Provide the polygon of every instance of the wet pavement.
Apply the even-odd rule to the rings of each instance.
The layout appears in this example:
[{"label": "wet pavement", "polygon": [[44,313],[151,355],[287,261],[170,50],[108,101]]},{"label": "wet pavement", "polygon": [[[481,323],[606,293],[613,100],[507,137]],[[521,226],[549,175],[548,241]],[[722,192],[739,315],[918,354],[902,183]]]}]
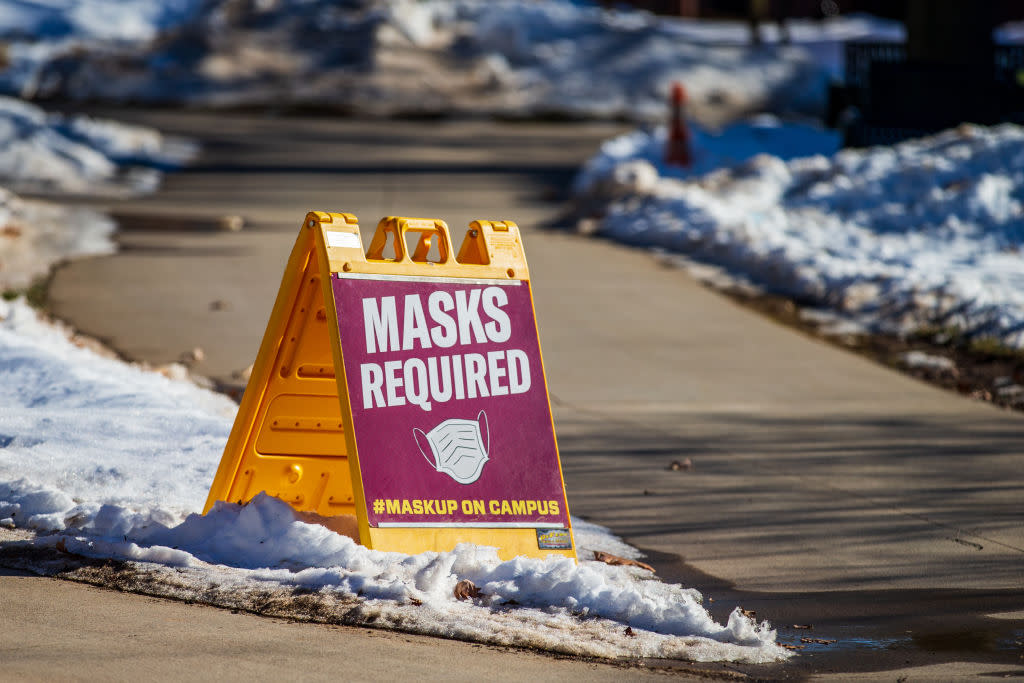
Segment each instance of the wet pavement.
[{"label": "wet pavement", "polygon": [[977,665],[977,675],[1021,677],[1024,673],[1024,594],[1019,590],[967,590],[945,589],[827,591],[815,592],[779,592],[743,591],[715,577],[705,575],[677,558],[648,551],[648,557],[663,579],[701,587],[709,611],[722,622],[736,604],[755,614],[758,620],[768,620],[777,632],[779,642],[792,648],[799,655],[782,664],[762,666],[730,665],[731,669],[758,679],[795,679],[833,675],[841,679],[850,674],[877,674],[886,681],[899,678],[883,674],[919,668],[966,663]]}]

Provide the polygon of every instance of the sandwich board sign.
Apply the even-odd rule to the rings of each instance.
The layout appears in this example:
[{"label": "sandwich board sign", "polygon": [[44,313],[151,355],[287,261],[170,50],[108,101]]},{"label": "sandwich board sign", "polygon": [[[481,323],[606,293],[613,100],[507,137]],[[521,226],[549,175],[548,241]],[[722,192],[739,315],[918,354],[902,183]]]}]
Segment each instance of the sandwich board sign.
[{"label": "sandwich board sign", "polygon": [[381,220],[365,254],[357,220],[352,214],[313,212],[307,215],[291,254],[271,317],[206,505],[206,512],[219,500],[242,504],[263,491],[373,549],[411,553],[449,550],[462,541],[497,547],[501,558],[558,554],[575,558],[569,515],[536,326],[530,279],[518,227],[511,221],[473,221],[456,253],[446,224],[441,220],[389,217]]}]

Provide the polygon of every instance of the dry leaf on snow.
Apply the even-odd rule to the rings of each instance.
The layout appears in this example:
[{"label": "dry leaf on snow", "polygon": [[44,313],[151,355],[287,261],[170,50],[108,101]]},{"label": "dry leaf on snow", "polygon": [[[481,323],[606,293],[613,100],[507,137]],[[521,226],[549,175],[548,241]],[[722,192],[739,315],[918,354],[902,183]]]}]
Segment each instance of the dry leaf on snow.
[{"label": "dry leaf on snow", "polygon": [[647,564],[634,560],[617,556],[603,551],[594,551],[594,560],[611,565],[622,566],[636,566],[651,572],[655,572],[654,568]]},{"label": "dry leaf on snow", "polygon": [[471,581],[463,579],[459,581],[454,588],[454,596],[459,600],[465,600],[480,597],[482,594],[479,588]]}]

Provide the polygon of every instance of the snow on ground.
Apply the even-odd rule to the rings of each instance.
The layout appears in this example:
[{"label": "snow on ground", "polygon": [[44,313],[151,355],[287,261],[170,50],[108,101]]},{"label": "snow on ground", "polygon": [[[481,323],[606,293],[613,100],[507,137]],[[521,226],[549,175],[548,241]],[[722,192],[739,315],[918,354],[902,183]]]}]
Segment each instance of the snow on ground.
[{"label": "snow on ground", "polygon": [[195,147],[184,141],[168,139],[153,129],[83,116],[68,116],[47,113],[35,105],[10,97],[0,97],[0,184],[16,192],[59,194],[121,195],[127,193],[153,191],[159,180],[158,168],[178,166],[195,154]]},{"label": "snow on ground", "polygon": [[841,143],[840,133],[810,123],[784,122],[772,115],[761,115],[733,123],[722,131],[709,131],[691,124],[689,129],[692,164],[687,167],[665,164],[666,141],[664,128],[637,130],[606,141],[597,155],[588,161],[574,179],[573,190],[577,196],[592,195],[600,199],[611,193],[627,191],[643,193],[652,189],[659,178],[683,179],[702,175],[718,169],[737,165],[759,154],[769,154],[785,160],[821,154],[830,155],[838,151]]},{"label": "snow on ground", "polygon": [[101,213],[87,209],[77,209],[40,201],[22,199],[0,187],[0,292],[25,290],[36,281],[47,276],[54,264],[67,259],[88,255],[114,253],[115,246],[111,238],[115,228],[114,222]]},{"label": "snow on ground", "polygon": [[[575,188],[586,210],[601,215],[595,231],[628,244],[662,249],[726,268],[773,292],[836,311],[870,329],[897,333],[936,328],[970,338],[994,340],[1011,347],[1024,349],[1024,262],[1020,257],[1024,231],[1024,128],[1007,124],[990,128],[965,125],[941,134],[888,147],[835,151],[835,141],[819,136],[820,154],[796,158],[752,154],[760,143],[747,150],[745,161],[699,176],[666,169],[657,154],[664,144],[665,130],[633,133],[605,144],[600,154],[584,167]],[[785,149],[787,137],[801,138],[789,151],[810,154],[814,136],[789,126],[778,126],[775,136]],[[737,138],[750,140],[747,129],[740,127]]]},{"label": "snow on ground", "polygon": [[[228,399],[186,383],[96,354],[69,341],[66,331],[42,321],[24,302],[0,302],[0,468],[0,526],[36,531],[35,538],[1,544],[6,556],[21,549],[51,549],[77,556],[126,560],[153,576],[158,594],[237,607],[254,596],[279,595],[287,603],[299,595],[328,611],[338,608],[344,621],[497,644],[538,647],[568,654],[609,657],[654,657],[757,662],[781,660],[789,654],[775,643],[775,631],[734,611],[725,625],[717,624],[701,605],[698,591],[660,582],[642,570],[563,558],[499,560],[493,549],[463,544],[451,552],[409,555],[371,551],[319,525],[302,522],[287,504],[264,495],[244,506],[220,502],[207,516],[199,515],[230,430],[236,407]],[[599,526],[575,520],[577,545],[584,560],[597,549],[628,555],[638,554]],[[470,579],[484,595],[462,603],[452,595],[456,582]]]},{"label": "snow on ground", "polygon": [[[695,104],[712,101],[725,111],[780,110],[821,113],[829,80],[841,73],[842,41],[853,39],[901,40],[904,31],[898,23],[860,16],[790,21],[791,45],[780,45],[776,26],[763,27],[764,45],[752,49],[744,24],[659,17],[633,10],[608,10],[576,1],[485,0],[265,0],[245,4],[229,0],[159,2],[155,0],[56,0],[44,3],[19,0],[0,9],[0,38],[6,39],[8,68],[0,73],[0,90],[30,98],[59,97],[214,105],[249,104],[319,104],[367,113],[454,112],[527,116],[541,114],[639,119],[660,118],[671,81],[684,81]],[[104,20],[116,12],[117,22]]]},{"label": "snow on ground", "polygon": [[109,218],[93,210],[59,205],[44,201],[21,199],[14,192],[69,198],[76,196],[118,197],[155,190],[163,169],[180,165],[196,153],[195,146],[186,141],[167,138],[153,129],[87,117],[49,114],[34,105],[13,98],[0,96],[0,292],[24,289],[47,274],[56,262],[87,255],[111,253],[116,249],[111,237],[116,226]]}]

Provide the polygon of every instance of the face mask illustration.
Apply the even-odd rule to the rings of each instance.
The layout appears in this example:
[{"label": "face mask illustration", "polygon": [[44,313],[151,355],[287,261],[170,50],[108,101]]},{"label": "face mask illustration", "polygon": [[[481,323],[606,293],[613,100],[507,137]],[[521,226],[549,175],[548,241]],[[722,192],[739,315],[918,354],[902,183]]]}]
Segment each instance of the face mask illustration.
[{"label": "face mask illustration", "polygon": [[463,419],[449,419],[442,422],[426,433],[417,428],[413,429],[414,437],[421,453],[436,471],[447,474],[460,484],[468,485],[476,481],[481,474],[484,464],[488,461],[489,439],[489,427],[485,411],[480,411],[476,421]]}]

